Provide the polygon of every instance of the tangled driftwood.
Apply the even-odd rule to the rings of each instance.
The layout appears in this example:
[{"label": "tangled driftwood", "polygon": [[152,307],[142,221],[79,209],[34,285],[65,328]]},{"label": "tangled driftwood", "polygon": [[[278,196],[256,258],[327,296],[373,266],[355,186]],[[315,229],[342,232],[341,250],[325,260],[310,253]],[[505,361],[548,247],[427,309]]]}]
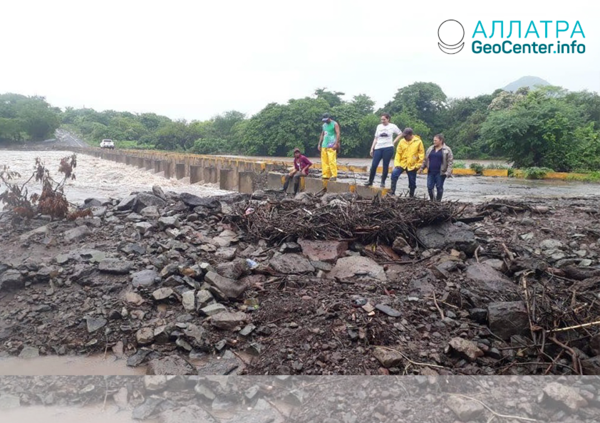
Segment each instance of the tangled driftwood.
[{"label": "tangled driftwood", "polygon": [[333,199],[325,204],[319,196],[305,196],[301,202],[287,199],[280,201],[273,200],[257,205],[246,203],[237,205],[234,215],[230,217],[230,222],[246,233],[253,240],[263,239],[272,244],[299,239],[326,240],[355,240],[367,243],[380,243],[391,245],[396,237],[403,236],[411,243],[417,243],[416,228],[449,220],[460,214],[461,207],[455,202],[432,202],[414,198],[396,197],[377,198],[373,200],[349,199]]}]

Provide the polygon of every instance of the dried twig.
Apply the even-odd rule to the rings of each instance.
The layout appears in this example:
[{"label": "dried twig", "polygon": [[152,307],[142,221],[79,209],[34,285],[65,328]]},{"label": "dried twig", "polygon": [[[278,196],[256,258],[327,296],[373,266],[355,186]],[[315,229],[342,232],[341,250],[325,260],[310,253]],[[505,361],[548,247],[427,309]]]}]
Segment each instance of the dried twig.
[{"label": "dried twig", "polygon": [[514,254],[506,247],[505,243],[502,243],[502,245],[507,255],[511,261],[514,261]]},{"label": "dried twig", "polygon": [[382,348],[391,351],[393,351],[399,354],[407,361],[411,364],[417,366],[423,366],[442,369],[445,369],[445,367],[433,364],[416,362],[407,357],[405,354],[398,350],[388,347],[383,346],[379,346],[379,348]]},{"label": "dried twig", "polygon": [[568,331],[583,328],[591,327],[600,325],[600,321],[596,321],[594,322],[593,322],[562,328],[546,331],[546,333],[555,333]]},{"label": "dried twig", "polygon": [[435,306],[440,314],[442,320],[446,319],[445,318],[445,316],[442,310],[439,306],[436,297],[435,292],[433,292],[433,299]]},{"label": "dried twig", "polygon": [[579,364],[579,360],[576,352],[571,348],[565,344],[557,340],[556,337],[550,337],[549,339],[557,345],[563,348],[569,352],[571,356],[573,364],[574,369],[577,374],[582,375],[581,368]]},{"label": "dried twig", "polygon": [[495,411],[486,404],[479,400],[479,399],[464,395],[460,394],[452,393],[447,393],[446,395],[458,397],[475,401],[479,403],[496,417],[500,418],[509,419],[513,419],[532,422],[537,422],[540,420],[525,417],[510,415],[506,415],[499,413]]}]

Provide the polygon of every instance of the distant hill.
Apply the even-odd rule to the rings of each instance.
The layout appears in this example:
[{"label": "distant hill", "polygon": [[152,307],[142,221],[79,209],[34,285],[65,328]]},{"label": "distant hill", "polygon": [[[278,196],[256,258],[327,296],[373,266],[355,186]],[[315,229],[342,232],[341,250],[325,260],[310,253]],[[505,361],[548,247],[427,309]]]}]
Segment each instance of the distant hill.
[{"label": "distant hill", "polygon": [[524,76],[502,88],[503,90],[508,91],[514,92],[518,90],[518,89],[522,87],[526,87],[533,88],[537,86],[547,86],[552,84],[541,78],[533,76]]}]

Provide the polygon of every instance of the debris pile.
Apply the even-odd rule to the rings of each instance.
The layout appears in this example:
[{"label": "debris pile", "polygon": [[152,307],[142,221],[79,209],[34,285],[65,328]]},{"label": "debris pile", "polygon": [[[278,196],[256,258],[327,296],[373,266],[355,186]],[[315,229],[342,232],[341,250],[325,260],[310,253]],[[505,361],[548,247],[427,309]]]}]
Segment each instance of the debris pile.
[{"label": "debris pile", "polygon": [[150,373],[222,375],[236,373],[294,375],[382,374],[453,375],[600,374],[600,313],[598,295],[600,236],[597,198],[518,203],[497,201],[479,206],[401,198],[366,201],[346,194],[313,196],[302,194],[292,200],[258,191],[251,196],[202,197],[165,192],[157,186],[151,192],[135,193],[125,199],[104,201],[89,199],[83,206],[92,215],[57,221],[40,215],[16,225],[8,213],[0,214],[0,353],[11,356],[111,353],[131,366],[146,366]]},{"label": "debris pile", "polygon": [[335,196],[318,196],[305,193],[300,195],[300,203],[295,199],[268,201],[254,209],[252,201],[239,203],[235,209],[237,215],[229,220],[254,240],[264,239],[270,244],[280,244],[288,240],[308,239],[313,240],[351,240],[366,243],[374,242],[391,245],[399,235],[415,244],[419,241],[416,232],[417,228],[451,220],[459,216],[458,209],[464,208],[453,202],[425,202],[419,199],[404,197],[377,197],[373,200],[363,200],[351,195]]}]

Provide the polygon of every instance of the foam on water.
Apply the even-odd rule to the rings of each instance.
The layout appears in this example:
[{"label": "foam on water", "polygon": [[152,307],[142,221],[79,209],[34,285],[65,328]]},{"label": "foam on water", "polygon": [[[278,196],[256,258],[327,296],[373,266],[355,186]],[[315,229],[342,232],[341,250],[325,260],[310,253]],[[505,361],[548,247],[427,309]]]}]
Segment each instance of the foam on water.
[{"label": "foam on water", "polygon": [[[76,180],[71,180],[66,183],[65,194],[70,202],[78,204],[91,197],[103,199],[124,197],[135,191],[150,191],[153,185],[160,185],[164,191],[187,192],[200,196],[224,195],[228,192],[219,189],[215,184],[198,184],[190,185],[188,180],[165,179],[163,174],[115,162],[81,154],[77,156]],[[59,179],[61,175],[58,171],[60,159],[73,153],[66,151],[8,151],[2,150],[0,154],[0,169],[5,165],[22,176],[15,181],[23,184],[33,173],[36,156],[43,158],[53,179]],[[41,192],[40,184],[32,181],[29,185],[29,192]],[[0,186],[0,193],[5,189]]]}]

